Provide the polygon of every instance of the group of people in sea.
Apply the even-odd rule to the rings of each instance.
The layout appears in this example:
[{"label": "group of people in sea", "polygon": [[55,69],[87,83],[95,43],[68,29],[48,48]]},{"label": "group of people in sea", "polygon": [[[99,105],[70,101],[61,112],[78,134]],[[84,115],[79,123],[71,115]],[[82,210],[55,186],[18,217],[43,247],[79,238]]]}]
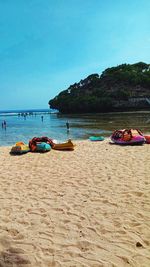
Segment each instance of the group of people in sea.
[{"label": "group of people in sea", "polygon": [[[2,125],[2,129],[6,129],[7,125],[6,121],[4,120],[1,125]],[[70,125],[68,121],[67,120],[66,125],[67,131],[71,130],[70,129]],[[44,118],[43,114],[41,117],[41,121],[43,122]],[[28,115],[25,114],[23,115],[26,120],[26,116]],[[20,117],[20,114],[19,115]]]}]

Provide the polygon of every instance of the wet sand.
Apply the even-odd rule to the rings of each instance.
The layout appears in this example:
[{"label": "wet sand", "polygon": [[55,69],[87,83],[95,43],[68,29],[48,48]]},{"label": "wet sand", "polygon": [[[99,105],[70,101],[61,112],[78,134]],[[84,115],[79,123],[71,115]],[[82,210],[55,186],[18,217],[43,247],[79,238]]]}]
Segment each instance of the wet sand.
[{"label": "wet sand", "polygon": [[109,144],[108,139],[102,142],[78,141],[73,152],[65,152],[52,150],[46,154],[30,153],[20,156],[10,156],[10,147],[0,147],[0,252],[0,266],[9,267],[19,266],[46,267],[62,267],[124,267],[128,266],[145,267],[150,267],[150,145],[123,147]]}]

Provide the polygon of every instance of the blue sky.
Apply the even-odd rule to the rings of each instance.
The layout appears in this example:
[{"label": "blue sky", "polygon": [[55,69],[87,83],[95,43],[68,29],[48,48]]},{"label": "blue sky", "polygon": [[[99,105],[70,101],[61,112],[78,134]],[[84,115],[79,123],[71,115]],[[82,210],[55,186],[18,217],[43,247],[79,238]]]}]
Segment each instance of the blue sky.
[{"label": "blue sky", "polygon": [[81,80],[93,73],[100,73],[106,68],[124,63],[135,63],[139,61],[150,63],[150,0],[144,0],[65,0],[0,0],[0,110],[34,108],[48,108],[48,101],[70,85]]}]

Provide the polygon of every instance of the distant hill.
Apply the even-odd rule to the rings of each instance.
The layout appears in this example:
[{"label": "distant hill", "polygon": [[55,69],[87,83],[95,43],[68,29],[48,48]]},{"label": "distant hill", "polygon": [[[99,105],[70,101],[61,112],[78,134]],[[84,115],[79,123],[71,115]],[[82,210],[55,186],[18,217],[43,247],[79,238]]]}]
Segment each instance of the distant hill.
[{"label": "distant hill", "polygon": [[79,82],[69,86],[69,88],[61,92],[54,98],[49,101],[49,106],[53,109],[58,109],[62,113],[84,113],[103,112],[116,111],[135,110],[150,109],[150,64],[140,62],[135,64],[123,64],[116,67],[109,68],[103,71],[101,75],[97,74],[92,74],[83,80]]}]

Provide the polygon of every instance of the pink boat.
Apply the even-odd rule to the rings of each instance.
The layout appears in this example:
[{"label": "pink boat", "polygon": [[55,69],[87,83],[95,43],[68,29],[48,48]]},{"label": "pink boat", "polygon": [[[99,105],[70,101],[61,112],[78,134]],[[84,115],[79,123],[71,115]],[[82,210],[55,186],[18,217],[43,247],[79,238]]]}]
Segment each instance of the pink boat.
[{"label": "pink boat", "polygon": [[118,130],[114,131],[110,138],[114,142],[112,143],[123,145],[141,145],[145,142],[145,138],[140,130],[136,129],[125,129],[121,130]]}]

